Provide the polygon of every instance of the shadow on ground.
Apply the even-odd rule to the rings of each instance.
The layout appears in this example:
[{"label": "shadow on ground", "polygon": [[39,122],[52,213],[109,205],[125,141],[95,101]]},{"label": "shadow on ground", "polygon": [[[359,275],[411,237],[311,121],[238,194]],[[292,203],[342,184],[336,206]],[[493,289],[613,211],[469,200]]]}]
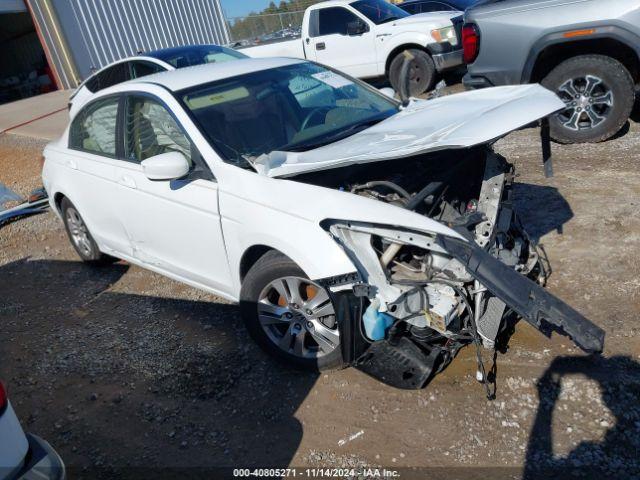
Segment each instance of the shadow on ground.
[{"label": "shadow on ground", "polygon": [[559,234],[563,234],[563,225],[572,219],[574,215],[570,205],[558,190],[554,187],[523,183],[515,183],[514,190],[514,199],[517,213],[530,237],[537,242],[545,235],[556,230]]},{"label": "shadow on ground", "polygon": [[[24,260],[0,267],[0,359],[0,375],[8,384],[11,397],[26,430],[44,436],[60,453],[75,478],[158,478],[165,475],[217,477],[230,474],[209,469],[221,466],[276,467],[288,466],[302,439],[303,429],[295,415],[317,379],[317,375],[296,371],[277,364],[256,348],[246,334],[236,306],[205,301],[194,301],[114,292],[109,290],[129,268],[120,264],[96,269],[77,262]],[[188,469],[196,464],[201,470]]]},{"label": "shadow on ground", "polygon": [[[584,478],[600,480],[606,478],[640,478],[640,409],[638,403],[640,396],[640,365],[631,358],[623,355],[610,358],[594,357],[557,357],[537,383],[540,404],[530,436],[527,451],[524,478],[528,480],[542,478]],[[554,455],[554,437],[559,434],[552,429],[553,415],[558,413],[558,404],[562,389],[561,380],[575,374],[597,382],[600,388],[603,403],[615,418],[615,424],[607,430],[601,441],[582,441],[566,456]],[[587,422],[597,421],[597,418],[586,418]]]}]

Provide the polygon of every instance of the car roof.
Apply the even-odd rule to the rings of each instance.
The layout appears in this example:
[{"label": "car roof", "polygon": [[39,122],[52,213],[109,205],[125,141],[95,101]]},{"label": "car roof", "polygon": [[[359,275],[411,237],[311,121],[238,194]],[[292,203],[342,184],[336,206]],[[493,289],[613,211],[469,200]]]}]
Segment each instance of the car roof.
[{"label": "car roof", "polygon": [[187,88],[215,81],[251,73],[305,62],[304,60],[289,58],[248,58],[225,62],[205,64],[153,74],[129,81],[120,85],[132,85],[142,83],[148,83],[160,85],[174,92]]},{"label": "car roof", "polygon": [[206,50],[218,50],[222,52],[229,49],[219,45],[213,44],[195,44],[189,45],[171,47],[142,53],[141,55],[156,58],[160,60],[187,52]]}]

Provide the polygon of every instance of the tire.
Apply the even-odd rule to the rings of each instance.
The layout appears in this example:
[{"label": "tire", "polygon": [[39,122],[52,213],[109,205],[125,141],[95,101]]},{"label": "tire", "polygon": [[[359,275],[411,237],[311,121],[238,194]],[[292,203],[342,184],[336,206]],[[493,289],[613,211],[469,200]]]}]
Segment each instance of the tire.
[{"label": "tire", "polygon": [[286,364],[310,371],[319,371],[344,367],[340,342],[340,336],[333,304],[326,291],[309,280],[300,267],[287,257],[277,251],[270,251],[261,257],[248,272],[243,282],[240,295],[241,314],[250,335],[259,346],[268,353]]},{"label": "tire", "polygon": [[551,137],[556,141],[563,144],[576,143],[594,143],[604,141],[618,133],[628,120],[635,101],[634,81],[628,70],[618,60],[602,55],[584,55],[571,58],[563,62],[551,71],[542,81],[542,85],[558,94],[567,105],[567,109],[550,117],[550,125]]},{"label": "tire", "polygon": [[67,234],[72,245],[82,260],[87,263],[96,265],[112,263],[118,259],[102,253],[99,249],[94,239],[75,206],[65,197],[61,202],[61,208],[63,220]]},{"label": "tire", "polygon": [[[410,69],[411,82],[410,87],[410,96],[418,96],[432,89],[435,82],[436,74],[435,64],[429,54],[421,50],[415,49],[407,49],[414,57]],[[405,58],[402,52],[395,56],[390,65],[389,70],[389,81],[396,92],[400,92],[402,79],[400,77],[402,66]]]}]

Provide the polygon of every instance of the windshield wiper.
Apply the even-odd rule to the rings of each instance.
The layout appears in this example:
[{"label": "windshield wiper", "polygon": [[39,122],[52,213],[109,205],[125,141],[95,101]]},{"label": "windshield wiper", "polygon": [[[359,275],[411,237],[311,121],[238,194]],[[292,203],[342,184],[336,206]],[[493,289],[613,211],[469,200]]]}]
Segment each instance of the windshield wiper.
[{"label": "windshield wiper", "polygon": [[385,120],[389,116],[386,115],[382,116],[377,116],[366,121],[355,124],[339,131],[332,135],[325,137],[320,140],[316,140],[300,143],[294,143],[281,148],[282,151],[298,152],[318,148],[334,142],[341,140],[357,133]]}]

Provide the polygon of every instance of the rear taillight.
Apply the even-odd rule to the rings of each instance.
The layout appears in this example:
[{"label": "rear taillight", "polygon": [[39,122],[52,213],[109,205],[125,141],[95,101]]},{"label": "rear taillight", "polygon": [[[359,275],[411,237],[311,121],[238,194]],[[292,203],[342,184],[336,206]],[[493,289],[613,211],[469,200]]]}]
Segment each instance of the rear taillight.
[{"label": "rear taillight", "polygon": [[465,24],[462,29],[463,58],[466,64],[470,64],[474,62],[478,56],[480,45],[480,33],[478,27],[474,24]]},{"label": "rear taillight", "polygon": [[0,413],[1,415],[4,411],[8,403],[7,394],[4,386],[2,382],[0,382]]}]

